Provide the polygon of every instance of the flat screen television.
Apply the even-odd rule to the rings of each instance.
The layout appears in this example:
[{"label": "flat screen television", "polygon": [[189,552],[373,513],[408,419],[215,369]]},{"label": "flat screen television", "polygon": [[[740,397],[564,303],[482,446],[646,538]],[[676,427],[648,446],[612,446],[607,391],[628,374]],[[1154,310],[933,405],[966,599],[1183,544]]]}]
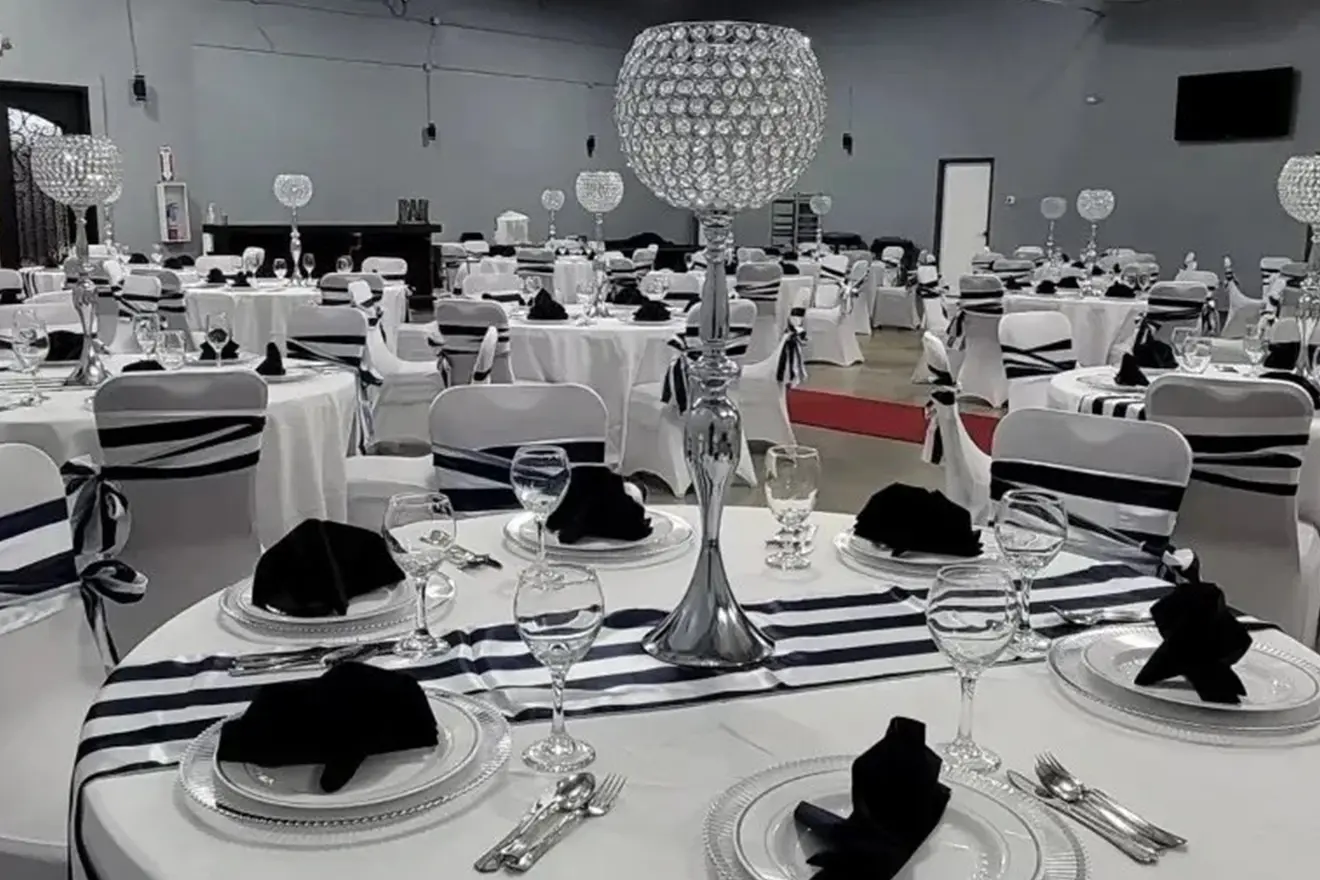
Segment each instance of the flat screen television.
[{"label": "flat screen television", "polygon": [[1218,142],[1283,138],[1290,136],[1293,128],[1297,74],[1293,67],[1184,76],[1179,78],[1175,130],[1175,140],[1181,142]]}]

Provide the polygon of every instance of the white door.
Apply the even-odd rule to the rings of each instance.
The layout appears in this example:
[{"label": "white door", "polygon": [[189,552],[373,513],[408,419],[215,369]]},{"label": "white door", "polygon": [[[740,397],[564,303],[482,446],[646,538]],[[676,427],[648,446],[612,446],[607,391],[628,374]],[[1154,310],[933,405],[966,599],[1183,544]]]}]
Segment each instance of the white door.
[{"label": "white door", "polygon": [[949,285],[956,285],[958,277],[969,272],[973,255],[987,248],[988,238],[993,170],[993,160],[961,160],[942,163],[942,169],[939,240],[939,265],[941,276]]}]

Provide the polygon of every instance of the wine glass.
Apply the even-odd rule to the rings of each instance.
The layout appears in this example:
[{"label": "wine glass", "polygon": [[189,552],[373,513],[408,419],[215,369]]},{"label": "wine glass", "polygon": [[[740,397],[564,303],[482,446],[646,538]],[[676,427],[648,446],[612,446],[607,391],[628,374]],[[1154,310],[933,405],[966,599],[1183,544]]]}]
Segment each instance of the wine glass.
[{"label": "wine glass", "polygon": [[1016,576],[1018,583],[1018,626],[1010,647],[1015,657],[1023,659],[1039,659],[1048,649],[1050,641],[1030,628],[1030,598],[1033,581],[1058,555],[1067,539],[1068,517],[1062,498],[1055,493],[1032,489],[1016,489],[1005,492],[996,509],[994,527],[996,540],[1003,560]]},{"label": "wine glass", "polygon": [[1264,320],[1248,325],[1245,329],[1243,340],[1243,347],[1244,355],[1251,366],[1253,375],[1259,374],[1263,362],[1267,354],[1267,342],[1266,338],[1267,328]]},{"label": "wine glass", "polygon": [[215,362],[217,367],[221,366],[224,346],[230,341],[232,331],[228,315],[224,312],[213,312],[205,316],[205,336],[208,343],[212,346],[215,356]]},{"label": "wine glass", "polygon": [[335,266],[337,273],[349,273],[353,271],[353,261],[350,256],[344,255],[337,257]]},{"label": "wine glass", "polygon": [[272,267],[272,271],[275,277],[282,281],[287,277],[288,271],[288,266],[287,262],[283,257],[273,259]]},{"label": "wine glass", "polygon": [[309,252],[303,254],[301,260],[301,265],[309,284],[312,279],[312,274],[316,265],[315,255]]},{"label": "wine glass", "polygon": [[440,493],[411,493],[391,496],[387,504],[382,531],[391,553],[416,590],[415,631],[395,644],[396,655],[418,660],[449,651],[450,645],[431,634],[427,619],[427,604],[428,592],[442,599],[451,598],[455,590],[453,582],[438,569],[446,559],[456,538],[457,525],[454,510],[448,497]]},{"label": "wine glass", "polygon": [[255,279],[260,269],[262,261],[261,257],[255,253],[248,253],[243,258],[243,262],[244,270],[250,278]]},{"label": "wine glass", "polygon": [[1175,358],[1181,371],[1186,371],[1188,367],[1186,359],[1186,349],[1191,339],[1196,335],[1196,331],[1190,327],[1178,327],[1173,330],[1171,338],[1171,347]]},{"label": "wine glass", "polygon": [[132,333],[139,350],[148,357],[154,356],[159,345],[162,326],[160,315],[153,311],[134,315],[132,323]]},{"label": "wine glass", "polygon": [[781,526],[773,541],[778,549],[767,557],[766,562],[770,567],[783,570],[795,570],[809,567],[810,559],[803,553],[807,531],[806,521],[815,509],[821,473],[821,462],[818,450],[805,446],[782,445],[772,447],[766,452],[764,490],[768,507]]},{"label": "wine glass", "polygon": [[947,766],[978,772],[992,772],[1000,766],[1001,760],[997,754],[977,744],[972,737],[974,699],[976,682],[982,672],[996,661],[1009,645],[1017,625],[1018,603],[1010,573],[1000,566],[980,563],[962,563],[943,567],[938,572],[928,595],[926,614],[927,627],[937,648],[948,660],[960,678],[961,701],[957,736],[953,741],[935,746]]},{"label": "wine glass", "polygon": [[1212,357],[1212,343],[1208,337],[1195,335],[1186,341],[1183,357],[1188,371],[1195,373],[1204,373],[1209,367]]},{"label": "wine glass", "polygon": [[166,330],[161,333],[159,348],[160,355],[159,359],[162,365],[168,370],[176,370],[182,367],[185,361],[186,343],[184,332],[179,330]]},{"label": "wine glass", "polygon": [[548,517],[559,505],[568,489],[571,473],[569,459],[564,449],[557,446],[527,446],[519,449],[512,460],[510,477],[515,495],[522,507],[532,513],[536,521],[538,540],[537,567],[544,569],[546,565],[545,522]]},{"label": "wine glass", "polygon": [[12,350],[22,372],[27,373],[31,380],[31,392],[24,402],[28,406],[36,406],[48,398],[40,392],[37,379],[39,370],[49,354],[50,342],[46,325],[37,312],[30,308],[19,308],[14,311],[12,337]]},{"label": "wine glass", "polygon": [[563,693],[569,670],[573,664],[586,657],[602,626],[604,617],[604,598],[597,575],[592,569],[579,565],[557,564],[549,567],[531,566],[520,574],[514,600],[514,615],[517,631],[532,655],[549,670],[552,688],[553,712],[550,732],[547,737],[529,745],[523,754],[523,760],[530,767],[542,772],[565,773],[585,767],[595,759],[595,749],[585,742],[573,738],[566,732],[563,708]]}]

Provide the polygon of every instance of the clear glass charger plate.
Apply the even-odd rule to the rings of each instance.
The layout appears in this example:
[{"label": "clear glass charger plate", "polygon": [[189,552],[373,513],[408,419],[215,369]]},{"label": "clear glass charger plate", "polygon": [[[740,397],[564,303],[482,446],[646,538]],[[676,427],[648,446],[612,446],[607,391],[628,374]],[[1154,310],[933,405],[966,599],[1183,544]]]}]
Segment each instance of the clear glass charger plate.
[{"label": "clear glass charger plate", "polygon": [[[223,614],[244,629],[264,634],[295,638],[352,640],[361,634],[404,626],[411,623],[415,610],[415,593],[410,585],[400,584],[357,597],[350,601],[348,614],[343,617],[321,617],[299,618],[265,610],[253,605],[251,597],[252,584],[249,578],[233,585],[220,593],[219,605]],[[453,583],[447,576],[440,580],[433,579],[427,591],[427,619],[433,618],[453,599],[455,592]]]},{"label": "clear glass charger plate", "polygon": [[482,787],[506,765],[512,750],[510,729],[504,717],[486,702],[427,688],[429,699],[451,702],[476,720],[478,729],[474,755],[457,771],[440,784],[413,796],[379,805],[348,816],[329,816],[311,811],[298,818],[291,818],[282,811],[267,809],[257,802],[233,797],[228,788],[218,783],[214,769],[215,755],[222,721],[212,725],[189,744],[179,764],[179,780],[188,802],[207,818],[222,817],[230,830],[235,826],[267,832],[266,839],[275,842],[304,837],[319,845],[328,844],[336,833],[359,831],[408,820],[458,800]]},{"label": "clear glass charger plate", "polygon": [[[695,530],[687,521],[673,514],[647,507],[646,513],[651,518],[652,534],[639,541],[631,542],[603,539],[588,539],[571,545],[561,544],[554,532],[546,531],[547,556],[554,560],[595,564],[626,564],[638,562],[651,563],[681,555],[694,540]],[[535,519],[531,513],[525,512],[512,516],[504,525],[504,536],[508,545],[527,558],[534,558],[538,548]]]},{"label": "clear glass charger plate", "polygon": [[[1212,745],[1269,747],[1320,742],[1320,702],[1305,708],[1265,713],[1229,713],[1216,709],[1200,708],[1153,698],[1114,685],[1092,672],[1085,659],[1085,651],[1095,640],[1108,637],[1108,633],[1146,629],[1139,626],[1104,627],[1059,638],[1052,642],[1046,661],[1051,674],[1063,694],[1082,709],[1118,724],[1162,737]],[[1254,647],[1267,655],[1307,669],[1311,675],[1320,675],[1320,668],[1268,645],[1259,644]]]},{"label": "clear glass charger plate", "polygon": [[[901,880],[1084,880],[1088,874],[1087,859],[1081,844],[1071,831],[1008,785],[994,778],[945,769],[940,779],[953,790],[951,799],[939,826],[896,877]],[[778,765],[739,782],[719,797],[708,812],[704,827],[705,854],[721,880],[809,880],[817,871],[806,862],[813,850],[811,840],[798,829],[792,815],[798,802],[806,800],[844,816],[852,809],[850,792],[852,756],[830,756]]]},{"label": "clear glass charger plate", "polygon": [[835,539],[836,548],[881,569],[916,571],[933,575],[938,569],[947,565],[965,563],[982,563],[992,561],[998,557],[983,533],[983,551],[979,557],[960,557],[941,554],[912,552],[896,557],[889,548],[855,536],[852,529],[848,528],[839,533]]},{"label": "clear glass charger plate", "polygon": [[1203,701],[1189,682],[1181,676],[1149,686],[1138,686],[1134,680],[1163,640],[1155,626],[1115,628],[1101,632],[1082,652],[1083,662],[1091,672],[1118,688],[1150,698],[1210,711],[1230,713],[1266,713],[1304,709],[1320,702],[1320,674],[1287,656],[1265,651],[1255,644],[1234,667],[1247,692],[1240,704],[1218,704]]}]

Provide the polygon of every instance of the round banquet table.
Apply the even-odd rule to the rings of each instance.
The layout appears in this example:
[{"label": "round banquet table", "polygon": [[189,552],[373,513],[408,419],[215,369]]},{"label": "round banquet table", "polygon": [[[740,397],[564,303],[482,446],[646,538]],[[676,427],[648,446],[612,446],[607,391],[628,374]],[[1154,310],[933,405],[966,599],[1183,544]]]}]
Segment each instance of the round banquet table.
[{"label": "round banquet table", "polygon": [[[568,728],[594,745],[599,755],[592,771],[626,773],[629,782],[612,813],[569,834],[535,869],[544,880],[614,880],[623,864],[639,880],[710,877],[704,862],[701,827],[709,803],[733,783],[772,764],[824,755],[859,754],[883,734],[891,716],[904,715],[925,721],[931,743],[951,737],[958,717],[958,684],[950,672],[938,672],[670,708],[572,718]],[[1188,849],[1164,857],[1159,875],[1170,880],[1284,876],[1313,857],[1305,780],[1320,773],[1320,747],[1221,749],[1129,731],[1079,710],[1058,692],[1043,663],[1015,664],[990,669],[978,686],[976,738],[1000,752],[1007,767],[1029,771],[1035,753],[1053,749],[1072,770],[1193,841]],[[100,778],[84,788],[83,840],[98,876],[110,880],[176,880],[181,877],[262,880],[355,880],[368,876],[424,880],[466,872],[477,855],[511,828],[550,780],[523,767],[518,756],[548,725],[537,722],[513,726],[514,751],[507,768],[459,810],[443,810],[409,824],[406,833],[388,825],[324,843],[306,835],[288,841],[218,818],[197,819],[170,768]],[[764,540],[776,526],[767,510],[728,508],[723,531],[726,564],[739,597],[747,602],[884,590],[883,583],[839,565],[829,541],[852,519],[838,514],[816,514],[820,530],[811,570],[789,574],[770,571],[763,566]],[[500,542],[504,515],[461,521],[458,537],[466,547],[498,555],[506,569],[456,574],[457,596],[442,627],[465,628],[509,621],[517,564]],[[257,644],[221,626],[215,596],[198,603],[148,637],[124,661],[128,666],[208,653],[257,650]],[[607,608],[669,608],[683,593],[696,555],[692,548],[684,557],[645,568],[600,571]],[[1097,838],[1072,826],[1088,852],[1092,878],[1139,880],[1150,873]],[[1271,631],[1254,637],[1314,657],[1286,636]],[[670,508],[696,524],[694,508]]]},{"label": "round banquet table", "polygon": [[1021,312],[1047,310],[1059,311],[1068,316],[1072,326],[1074,348],[1079,367],[1100,366],[1118,360],[1116,353],[1130,348],[1134,340],[1138,322],[1147,309],[1145,300],[1096,297],[1086,298],[1061,295],[1042,295],[1031,293],[1006,293],[1004,299],[1006,312]]},{"label": "round banquet table", "polygon": [[[259,537],[264,547],[272,544],[303,519],[311,517],[345,520],[347,512],[347,481],[345,460],[356,422],[357,378],[350,371],[328,372],[295,381],[269,384],[268,407],[256,482],[256,517]],[[45,390],[50,399],[36,407],[22,407],[0,411],[0,442],[20,442],[38,446],[59,464],[81,455],[99,456],[99,444],[90,403],[92,389]],[[138,356],[113,354],[107,361],[113,373]],[[66,376],[73,364],[43,368],[42,376]],[[215,367],[186,367],[182,369],[211,370]],[[223,369],[252,369],[253,364]]]},{"label": "round banquet table", "polygon": [[[1141,388],[1122,390],[1097,386],[1089,383],[1111,379],[1115,371],[1114,367],[1090,367],[1060,373],[1051,379],[1047,393],[1047,404],[1050,408],[1133,419],[1145,419],[1145,390]],[[1311,422],[1309,445],[1300,476],[1298,498],[1299,519],[1320,528],[1320,415]],[[1250,378],[1244,367],[1219,364],[1212,364],[1205,375],[1220,379],[1241,380]]]},{"label": "round banquet table", "polygon": [[[244,351],[263,352],[268,342],[275,341],[283,348],[287,335],[288,317],[300,306],[318,304],[321,300],[321,291],[314,287],[295,287],[285,282],[262,279],[255,288],[213,287],[201,285],[185,288],[185,300],[190,325],[197,330],[203,329],[207,314],[229,310],[234,337]],[[391,284],[384,287],[381,301],[382,321],[387,338],[393,345],[406,314],[406,285]],[[231,309],[225,296],[233,298],[233,305]]]},{"label": "round banquet table", "polygon": [[[595,271],[593,263],[584,257],[576,256],[556,258],[554,265],[553,288],[557,299],[563,303],[569,304],[578,302],[577,292],[580,287],[589,286],[595,282]],[[461,287],[464,280],[471,272],[515,275],[517,263],[515,258],[487,258],[488,262],[485,267],[475,265],[470,269],[466,263],[460,267],[456,275],[456,284]],[[522,284],[514,284],[512,289],[520,289]]]}]

